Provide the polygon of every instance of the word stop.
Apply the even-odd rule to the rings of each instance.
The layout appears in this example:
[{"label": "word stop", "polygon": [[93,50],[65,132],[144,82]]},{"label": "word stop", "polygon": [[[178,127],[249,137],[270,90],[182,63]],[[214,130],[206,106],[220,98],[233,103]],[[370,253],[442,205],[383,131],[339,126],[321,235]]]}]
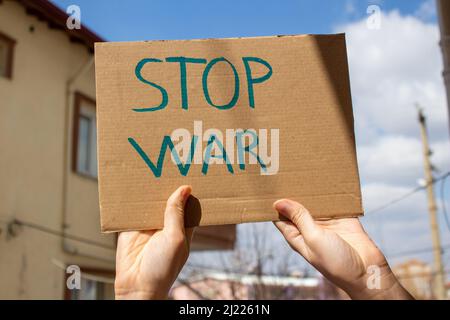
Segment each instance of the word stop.
[{"label": "word stop", "polygon": [[[230,61],[223,57],[216,58],[207,63],[206,59],[199,58],[177,57],[168,57],[164,60],[169,63],[179,63],[180,71],[180,81],[182,108],[187,110],[188,108],[187,71],[187,64],[206,64],[202,77],[202,85],[204,97],[209,105],[218,109],[225,110],[233,108],[236,104],[239,98],[240,88],[240,80],[239,75],[235,67]],[[234,89],[233,95],[228,103],[221,105],[214,103],[210,94],[208,87],[208,78],[211,70],[217,63],[224,63],[229,65],[233,73]],[[272,74],[272,66],[266,61],[257,57],[243,57],[242,60],[244,65],[246,76],[249,104],[251,108],[255,108],[254,89],[254,85],[268,80]],[[169,97],[166,89],[160,85],[144,78],[142,74],[142,70],[148,63],[160,63],[164,61],[154,58],[145,58],[138,62],[135,69],[135,75],[137,79],[143,83],[152,87],[160,91],[162,98],[161,103],[156,106],[132,109],[137,112],[149,112],[163,109],[168,105]],[[264,75],[257,77],[253,77],[251,65],[256,63],[262,65],[268,70]]]}]

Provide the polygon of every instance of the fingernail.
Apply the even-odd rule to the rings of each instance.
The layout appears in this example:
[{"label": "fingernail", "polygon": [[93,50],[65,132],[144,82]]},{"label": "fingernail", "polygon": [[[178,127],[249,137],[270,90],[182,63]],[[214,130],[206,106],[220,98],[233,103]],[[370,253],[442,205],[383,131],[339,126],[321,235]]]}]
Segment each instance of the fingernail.
[{"label": "fingernail", "polygon": [[190,186],[186,186],[181,190],[181,194],[184,200],[188,200],[187,199],[191,193],[192,188]]},{"label": "fingernail", "polygon": [[279,200],[274,203],[274,208],[280,213],[286,213],[292,210],[293,209],[293,205],[290,200],[285,199],[281,199],[283,200]]}]

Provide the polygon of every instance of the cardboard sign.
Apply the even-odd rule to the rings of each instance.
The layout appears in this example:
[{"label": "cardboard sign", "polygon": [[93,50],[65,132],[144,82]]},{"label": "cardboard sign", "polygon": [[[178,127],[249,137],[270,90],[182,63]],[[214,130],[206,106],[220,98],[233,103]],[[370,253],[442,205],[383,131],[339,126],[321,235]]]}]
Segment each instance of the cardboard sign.
[{"label": "cardboard sign", "polygon": [[95,47],[97,98],[99,181],[102,232],[162,228],[165,204],[170,194],[180,185],[192,184],[194,197],[189,200],[186,225],[230,224],[254,221],[277,220],[279,216],[271,206],[279,198],[291,198],[304,204],[316,218],[355,216],[363,213],[355,148],[352,109],[344,34],[201,40],[112,43],[97,43]]}]

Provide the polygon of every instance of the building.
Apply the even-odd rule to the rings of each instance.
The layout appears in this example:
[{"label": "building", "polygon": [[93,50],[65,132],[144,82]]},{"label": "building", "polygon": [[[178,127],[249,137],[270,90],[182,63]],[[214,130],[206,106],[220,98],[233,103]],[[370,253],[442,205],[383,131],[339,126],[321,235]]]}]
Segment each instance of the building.
[{"label": "building", "polygon": [[[0,144],[1,148],[0,167],[0,298],[35,299],[91,299],[112,298],[116,234],[100,234],[97,182],[95,96],[93,44],[103,39],[87,28],[69,30],[66,26],[68,15],[48,1],[44,0],[0,0]],[[199,228],[192,246],[194,250],[231,248],[234,244],[235,226]],[[82,290],[68,290],[66,285],[67,269],[71,264],[81,268]]]},{"label": "building", "polygon": [[412,259],[397,265],[393,267],[393,271],[405,289],[412,294],[414,298],[423,300],[434,299],[433,290],[433,274],[432,269],[430,265],[422,261],[414,259]]},{"label": "building", "polygon": [[334,286],[325,279],[321,277],[282,276],[268,275],[240,274],[214,271],[199,274],[192,277],[186,281],[176,283],[172,289],[170,295],[171,299],[182,300],[194,300],[209,299],[214,300],[218,299],[223,300],[246,300],[250,299],[263,300],[268,299],[281,300],[342,299],[346,299],[347,295],[341,290]]}]

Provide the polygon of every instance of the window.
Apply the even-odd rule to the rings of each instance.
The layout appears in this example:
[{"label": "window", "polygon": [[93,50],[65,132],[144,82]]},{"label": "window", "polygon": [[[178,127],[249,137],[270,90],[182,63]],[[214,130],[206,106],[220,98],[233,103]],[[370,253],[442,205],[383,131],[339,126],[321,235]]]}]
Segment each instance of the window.
[{"label": "window", "polygon": [[73,171],[83,175],[96,178],[97,176],[97,141],[96,118],[96,114],[95,101],[77,92],[75,99],[73,141],[72,167]]},{"label": "window", "polygon": [[15,41],[11,38],[5,35],[0,32],[0,77],[11,79],[12,77],[13,56],[14,52]]},{"label": "window", "polygon": [[90,279],[82,278],[80,284],[81,288],[79,290],[75,289],[70,290],[66,288],[66,294],[65,298],[69,300],[110,300],[114,299],[114,291],[113,284],[109,283],[106,283]]},{"label": "window", "polygon": [[73,275],[69,273],[64,273],[64,300],[110,300],[114,299],[114,282],[115,272],[111,270],[80,267],[81,274],[80,282],[80,289],[69,289],[67,285],[68,277]]},{"label": "window", "polygon": [[104,284],[100,282],[95,281],[82,278],[81,281],[81,289],[79,290],[74,289],[70,291],[70,300],[103,300]]}]

